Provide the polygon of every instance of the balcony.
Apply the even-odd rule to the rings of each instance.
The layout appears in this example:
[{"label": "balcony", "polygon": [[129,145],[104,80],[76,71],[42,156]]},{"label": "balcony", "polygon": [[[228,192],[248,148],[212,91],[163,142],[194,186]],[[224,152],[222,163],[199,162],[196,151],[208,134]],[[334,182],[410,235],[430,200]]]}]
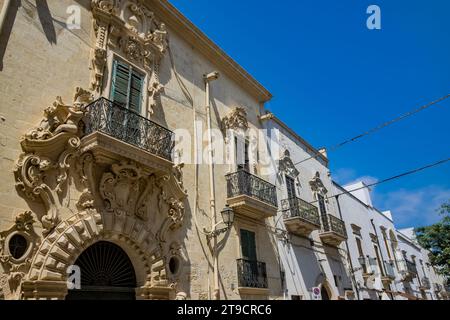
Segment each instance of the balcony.
[{"label": "balcony", "polygon": [[238,282],[239,290],[241,294],[248,294],[267,293],[268,287],[268,283],[266,269],[266,265],[264,262],[245,260],[247,259],[237,259]]},{"label": "balcony", "polygon": [[322,229],[320,233],[320,237],[323,243],[333,246],[338,246],[347,239],[347,233],[345,228],[345,224],[343,221],[332,215],[328,214],[329,215],[322,215]]},{"label": "balcony", "polygon": [[403,281],[409,281],[416,277],[417,275],[417,269],[416,264],[412,261],[405,259],[401,260],[399,262],[400,271],[403,277]]},{"label": "balcony", "polygon": [[392,279],[394,279],[396,278],[395,265],[393,260],[388,260],[390,261],[385,261],[384,264],[385,264],[386,276]]},{"label": "balcony", "polygon": [[238,172],[226,175],[227,185],[227,204],[234,209],[237,214],[241,214],[256,219],[264,219],[270,217],[275,216],[277,212],[277,204],[276,187],[268,182],[243,170],[239,170]]},{"label": "balcony", "polygon": [[366,279],[378,272],[378,267],[376,259],[369,256],[365,257],[361,256],[363,257],[358,258],[358,260],[361,266],[363,278]]},{"label": "balcony", "polygon": [[421,284],[420,289],[427,290],[431,289],[431,285],[430,281],[428,277],[423,277],[420,282]]},{"label": "balcony", "polygon": [[288,199],[282,200],[281,204],[283,213],[284,220],[287,230],[293,234],[306,237],[310,235],[312,231],[320,229],[320,219],[319,212],[317,207],[299,198],[292,198]]},{"label": "balcony", "polygon": [[173,167],[172,157],[174,134],[169,130],[148,119],[147,119],[136,113],[120,106],[105,98],[100,98],[87,106],[83,121],[85,125],[85,133],[82,146],[83,151],[93,150],[105,159],[110,158],[114,158],[118,155],[124,155],[133,160],[146,164],[149,162],[162,168],[167,169]]},{"label": "balcony", "polygon": [[388,284],[392,282],[396,278],[396,274],[395,270],[394,261],[390,260],[388,261],[384,261],[385,271],[386,274],[382,277],[382,280],[383,282]]}]

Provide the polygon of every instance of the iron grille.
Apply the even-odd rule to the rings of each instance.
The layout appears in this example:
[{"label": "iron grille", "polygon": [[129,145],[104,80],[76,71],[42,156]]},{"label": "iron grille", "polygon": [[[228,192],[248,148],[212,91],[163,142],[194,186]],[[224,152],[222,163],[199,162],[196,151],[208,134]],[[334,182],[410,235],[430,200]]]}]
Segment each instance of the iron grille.
[{"label": "iron grille", "polygon": [[87,108],[85,119],[85,133],[88,134],[98,131],[147,151],[172,162],[172,153],[174,145],[174,136],[173,132],[142,116],[107,99],[102,97],[90,104]]},{"label": "iron grille", "polygon": [[260,288],[268,288],[268,284],[266,270],[266,265],[264,262],[245,260],[247,259],[237,259],[238,277],[239,287]]},{"label": "iron grille", "polygon": [[315,225],[320,226],[320,218],[318,208],[311,204],[299,198],[298,197],[282,200],[281,204],[284,217],[286,219],[298,217],[306,221]]},{"label": "iron grille", "polygon": [[268,182],[244,170],[240,170],[235,173],[230,174],[226,176],[227,182],[227,188],[228,198],[233,198],[237,196],[244,195],[250,196],[255,198],[261,201],[269,204],[275,207],[277,207],[276,187]]},{"label": "iron grille", "polygon": [[347,238],[347,234],[344,221],[332,215],[328,214],[326,215],[322,215],[322,217],[323,231],[328,232],[334,232],[342,236],[343,237]]}]

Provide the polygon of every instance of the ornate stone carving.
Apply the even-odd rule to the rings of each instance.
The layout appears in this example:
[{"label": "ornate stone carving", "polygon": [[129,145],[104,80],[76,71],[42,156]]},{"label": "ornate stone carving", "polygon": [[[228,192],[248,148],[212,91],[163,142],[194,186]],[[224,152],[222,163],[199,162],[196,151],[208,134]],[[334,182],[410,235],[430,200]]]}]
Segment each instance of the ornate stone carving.
[{"label": "ornate stone carving", "polygon": [[93,71],[94,69],[93,76],[91,82],[91,90],[98,92],[100,92],[104,75],[104,70],[107,60],[107,53],[105,49],[103,48],[98,47],[94,49],[93,50],[93,54],[92,65]]},{"label": "ornate stone carving", "polygon": [[97,0],[93,0],[92,4],[94,20],[94,29],[96,32],[96,44],[92,56],[92,66],[93,72],[91,83],[92,89],[100,93],[103,76],[103,72],[106,62],[107,49],[115,49],[122,53],[131,61],[139,65],[146,70],[148,77],[148,89],[150,105],[150,113],[152,113],[154,108],[160,103],[158,99],[164,87],[162,85],[159,80],[159,65],[161,60],[168,48],[168,32],[165,24],[158,21],[152,11],[148,9],[142,0],[103,1]]},{"label": "ornate stone carving", "polygon": [[324,195],[328,193],[328,191],[324,185],[320,177],[320,173],[318,172],[317,171],[313,178],[310,182],[311,190],[320,194]]},{"label": "ornate stone carving", "polygon": [[179,185],[180,189],[184,190],[185,194],[186,193],[188,192],[184,189],[183,178],[183,171],[182,171],[185,165],[184,163],[180,163],[180,164],[174,166],[173,169],[173,174],[178,185]]},{"label": "ornate stone carving", "polygon": [[279,161],[279,173],[284,173],[293,178],[296,178],[299,174],[300,173],[295,166],[291,158],[290,157],[290,152],[286,149],[282,157]]},{"label": "ornate stone carving", "polygon": [[227,116],[222,119],[222,128],[224,131],[229,130],[236,130],[240,129],[246,131],[248,128],[247,114],[244,108],[240,107],[235,107]]},{"label": "ornate stone carving", "polygon": [[[6,275],[6,282],[2,285],[3,289],[7,286],[7,290],[3,291],[8,292],[8,299],[18,299],[20,292],[20,284],[23,278],[28,271],[31,265],[31,260],[40,242],[40,237],[35,232],[33,226],[34,220],[32,212],[27,211],[18,215],[15,220],[15,224],[9,229],[0,233],[0,261]],[[23,238],[26,243],[26,248],[22,248],[24,252],[22,256],[15,256],[10,250],[11,241],[13,241],[15,236],[19,236]]]},{"label": "ornate stone carving", "polygon": [[113,212],[119,216],[134,216],[142,220],[147,221],[151,216],[153,220],[155,215],[164,214],[169,220],[170,224],[168,227],[172,229],[177,227],[182,223],[184,216],[184,206],[182,200],[170,195],[165,185],[171,180],[169,176],[156,177],[154,174],[150,175],[146,174],[142,169],[133,162],[130,161],[112,165],[111,172],[104,173],[100,183],[99,189],[100,195],[105,202],[105,206],[107,210]]},{"label": "ornate stone carving", "polygon": [[67,185],[68,171],[70,167],[69,159],[78,151],[81,143],[80,139],[83,130],[81,120],[84,114],[85,108],[92,100],[92,93],[77,87],[72,106],[65,105],[62,101],[61,97],[57,97],[53,105],[44,110],[44,117],[39,126],[26,133],[21,141],[21,147],[24,152],[20,157],[15,167],[16,186],[27,198],[33,201],[39,201],[43,203],[47,212],[40,220],[47,233],[59,222],[59,212],[69,210],[63,204],[60,196],[64,191]]}]

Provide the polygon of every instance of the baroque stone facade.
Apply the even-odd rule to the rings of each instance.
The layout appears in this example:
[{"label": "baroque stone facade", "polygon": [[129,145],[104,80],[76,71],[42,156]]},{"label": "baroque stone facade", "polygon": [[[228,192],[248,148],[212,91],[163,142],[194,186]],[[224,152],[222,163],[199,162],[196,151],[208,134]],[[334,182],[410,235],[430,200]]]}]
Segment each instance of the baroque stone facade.
[{"label": "baroque stone facade", "polygon": [[[80,28],[70,29],[36,14],[38,8],[26,1],[11,16],[9,34],[0,34],[2,50],[0,76],[0,245],[0,299],[67,299],[77,290],[70,288],[73,266],[81,267],[81,290],[86,298],[96,291],[98,296],[116,293],[137,299],[250,299],[277,299],[299,295],[308,300],[311,289],[317,286],[332,299],[352,297],[357,289],[349,274],[351,261],[344,248],[347,235],[339,219],[338,203],[327,198],[333,187],[328,170],[328,159],[288,130],[277,144],[287,146],[279,153],[267,147],[269,140],[259,141],[255,131],[268,128],[266,120],[275,118],[264,113],[264,103],[271,99],[271,94],[170,4],[165,0],[62,0],[48,2],[50,17],[65,17],[69,5],[80,7]],[[239,140],[252,156],[243,163],[210,164],[192,161],[175,161],[177,157],[183,158],[175,143],[181,131],[198,138],[186,150],[195,150],[208,143],[199,132],[207,128],[204,75],[215,70],[224,75],[210,85],[220,87],[211,98],[212,128],[226,136],[226,148],[232,155]],[[109,254],[124,257],[118,263],[129,281],[124,283],[104,270],[101,263],[108,255],[100,251],[102,243],[109,243]],[[311,222],[306,224],[283,208],[294,204],[305,209]],[[221,208],[233,209],[235,223],[228,225],[219,221]],[[286,260],[315,265],[309,271],[289,269]],[[100,257],[87,268],[81,263],[91,249]],[[306,165],[296,163],[305,150],[315,160]],[[322,198],[325,212],[319,216],[317,203]],[[292,286],[301,287],[303,291],[292,293]],[[312,253],[318,246],[321,252]]]}]

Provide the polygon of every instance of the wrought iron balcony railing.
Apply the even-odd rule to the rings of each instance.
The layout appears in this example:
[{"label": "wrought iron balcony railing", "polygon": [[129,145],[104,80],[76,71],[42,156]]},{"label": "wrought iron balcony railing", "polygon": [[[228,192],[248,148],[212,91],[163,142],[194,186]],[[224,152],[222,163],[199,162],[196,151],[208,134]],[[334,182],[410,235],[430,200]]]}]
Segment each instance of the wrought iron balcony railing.
[{"label": "wrought iron balcony railing", "polygon": [[412,274],[417,275],[417,268],[415,263],[406,259],[405,258],[406,269],[408,273]]},{"label": "wrought iron balcony railing", "polygon": [[268,283],[266,269],[266,265],[264,262],[245,260],[247,259],[238,259],[237,261],[238,277],[238,281],[239,287],[254,288],[268,288]]},{"label": "wrought iron balcony railing", "polygon": [[238,196],[245,195],[255,198],[261,201],[271,205],[277,208],[277,202],[276,187],[268,182],[244,170],[240,170],[234,173],[226,175],[227,185],[227,194],[228,198],[233,198]]},{"label": "wrought iron balcony railing", "polygon": [[296,197],[297,198],[293,198],[282,200],[281,204],[283,213],[285,219],[294,218],[298,217],[312,224],[316,225],[320,227],[320,216],[317,207],[301,199]]},{"label": "wrought iron balcony railing", "polygon": [[388,261],[384,261],[386,273],[386,276],[392,279],[395,279],[396,275],[394,265],[394,261],[390,260]]},{"label": "wrought iron balcony railing", "polygon": [[172,161],[172,156],[174,136],[173,132],[144,117],[113,102],[105,98],[100,98],[88,106],[84,121],[86,126],[85,133],[90,134],[96,132],[101,132],[117,139],[135,146],[167,160]]},{"label": "wrought iron balcony railing", "polygon": [[322,226],[323,232],[333,232],[345,238],[347,238],[347,234],[344,221],[332,215],[328,214],[326,215],[322,215]]},{"label": "wrought iron balcony railing", "polygon": [[421,286],[424,288],[429,289],[431,288],[431,284],[430,281],[428,277],[423,277],[421,280]]}]

